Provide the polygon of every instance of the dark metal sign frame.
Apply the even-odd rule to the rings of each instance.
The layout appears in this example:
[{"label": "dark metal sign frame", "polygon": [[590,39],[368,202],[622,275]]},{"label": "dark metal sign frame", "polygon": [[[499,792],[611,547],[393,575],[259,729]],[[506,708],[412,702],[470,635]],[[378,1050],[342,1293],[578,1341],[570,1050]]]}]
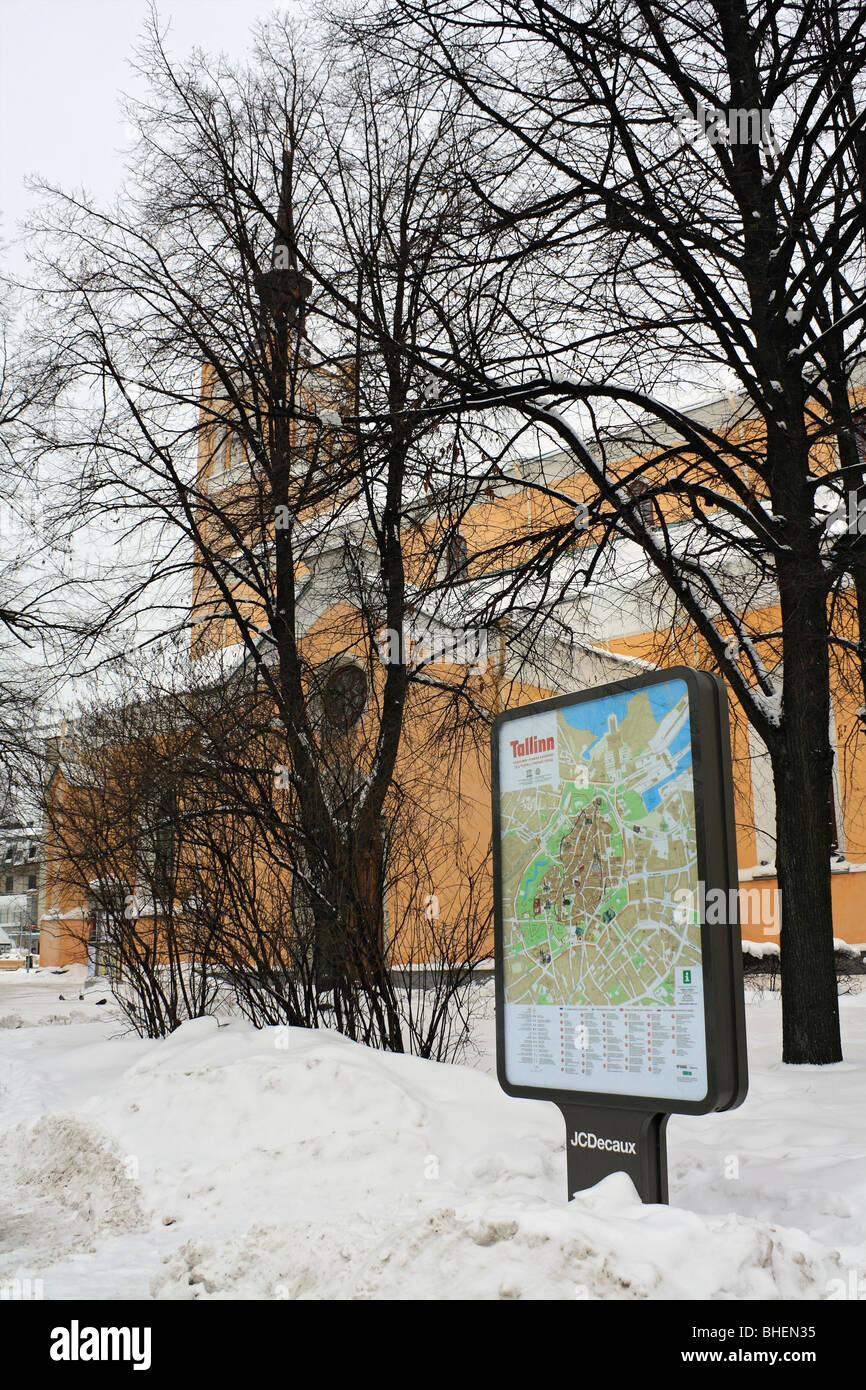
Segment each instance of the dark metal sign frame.
[{"label": "dark metal sign frame", "polygon": [[[708,896],[712,889],[722,889],[727,903],[736,905],[738,885],[727,696],[723,681],[713,674],[688,667],[675,667],[510,709],[497,717],[492,728],[492,778],[497,1072],[501,1087],[511,1096],[552,1101],[560,1106],[568,1124],[569,1188],[574,1191],[573,1174],[579,1174],[578,1186],[585,1186],[617,1168],[631,1172],[644,1200],[666,1201],[665,1123],[669,1113],[702,1114],[740,1106],[748,1091],[741,941],[738,910],[722,926],[701,921],[701,962],[703,972],[707,1091],[701,1100],[680,1100],[674,1097],[573,1090],[511,1083],[506,1075],[500,776],[499,749],[501,729],[513,720],[638,691],[681,679],[688,689],[698,876]],[[582,1134],[611,1143],[610,1149],[579,1138]],[[598,1136],[590,1125],[608,1122],[606,1136]]]}]

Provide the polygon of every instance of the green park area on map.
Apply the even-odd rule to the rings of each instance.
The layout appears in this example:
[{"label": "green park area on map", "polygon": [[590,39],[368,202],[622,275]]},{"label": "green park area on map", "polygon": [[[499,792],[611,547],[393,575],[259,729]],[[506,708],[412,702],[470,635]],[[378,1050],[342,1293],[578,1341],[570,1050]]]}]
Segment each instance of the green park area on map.
[{"label": "green park area on map", "polygon": [[676,681],[669,701],[651,700],[644,689],[616,700],[621,717],[607,716],[603,733],[579,728],[581,704],[556,711],[559,783],[504,791],[501,798],[503,897],[506,1000],[512,1004],[591,1006],[671,1007],[674,1002],[674,968],[701,963],[700,929],[696,912],[678,910],[677,890],[697,891],[697,857],[692,774],[688,736],[689,705],[686,687]]}]

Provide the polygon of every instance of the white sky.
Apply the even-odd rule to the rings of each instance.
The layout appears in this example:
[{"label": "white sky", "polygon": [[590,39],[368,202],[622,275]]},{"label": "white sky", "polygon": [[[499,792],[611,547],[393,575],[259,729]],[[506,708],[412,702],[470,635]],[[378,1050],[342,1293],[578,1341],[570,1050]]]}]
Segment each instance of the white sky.
[{"label": "white sky", "polygon": [[[130,137],[120,106],[120,94],[144,93],[145,81],[131,71],[130,60],[140,40],[148,10],[147,0],[0,0],[0,267],[9,274],[29,278],[19,224],[36,200],[24,185],[28,176],[40,175],[67,188],[87,188],[100,202],[110,200],[124,176],[122,152]],[[238,59],[245,57],[253,24],[277,9],[308,13],[316,5],[290,0],[278,5],[272,0],[162,0],[157,9],[163,30],[170,25],[166,45],[170,55],[182,59],[194,45]],[[70,557],[71,568],[80,573],[80,550],[93,550],[92,536],[82,532]],[[14,655],[28,665],[42,663],[39,646],[31,650],[16,648]],[[111,557],[111,535],[105,534],[95,548],[94,561],[104,551]],[[0,524],[0,547],[8,544]]]},{"label": "white sky", "polygon": [[[128,61],[140,37],[148,7],[145,0],[0,0],[0,243],[5,244],[4,265],[10,270],[22,268],[22,254],[15,244],[18,223],[32,202],[23,182],[28,175],[38,174],[69,187],[86,187],[101,200],[110,197],[123,176],[119,152],[127,137],[119,104],[119,93],[141,90],[140,80],[133,76]],[[301,11],[301,0],[290,0],[279,6],[266,0],[163,0],[158,9],[161,21],[170,21],[168,51],[180,58],[196,45],[238,58],[244,55],[252,23],[278,8]]]}]

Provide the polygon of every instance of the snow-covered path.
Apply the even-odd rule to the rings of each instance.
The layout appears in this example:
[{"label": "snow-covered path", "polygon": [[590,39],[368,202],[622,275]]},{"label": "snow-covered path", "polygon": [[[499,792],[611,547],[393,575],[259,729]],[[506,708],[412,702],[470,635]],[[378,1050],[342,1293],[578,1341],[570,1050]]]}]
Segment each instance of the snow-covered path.
[{"label": "snow-covered path", "polygon": [[670,1120],[671,1207],[643,1208],[626,1178],[617,1176],[567,1205],[562,1120],[553,1106],[504,1097],[491,1073],[487,1024],[478,1066],[449,1067],[369,1051],[331,1033],[273,1029],[258,1033],[241,1021],[197,1020],[161,1043],[123,1036],[119,1018],[80,993],[72,976],[0,974],[0,1280],[42,1279],[45,1298],[329,1298],[828,1298],[850,1291],[852,1269],[866,1297],[866,995],[841,999],[847,1062],[830,1069],[781,1067],[778,1057],[779,1007],[776,998],[752,999],[748,1009],[752,1090],[744,1107],[732,1114]]}]

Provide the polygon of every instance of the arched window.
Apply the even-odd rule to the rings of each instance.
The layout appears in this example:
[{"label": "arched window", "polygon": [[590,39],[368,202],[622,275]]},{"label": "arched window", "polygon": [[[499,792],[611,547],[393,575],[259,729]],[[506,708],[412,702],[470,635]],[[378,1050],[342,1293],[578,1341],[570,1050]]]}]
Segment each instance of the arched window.
[{"label": "arched window", "polygon": [[466,540],[458,528],[452,528],[447,535],[444,555],[445,561],[445,578],[454,576],[465,570],[468,560],[468,549]]},{"label": "arched window", "polygon": [[634,500],[638,514],[643,525],[648,528],[654,527],[656,523],[656,504],[650,494],[650,485],[642,478],[637,478],[627,485],[627,491],[630,497]]},{"label": "arched window", "polygon": [[321,698],[324,714],[332,728],[345,734],[358,723],[366,708],[369,694],[367,676],[363,669],[354,663],[348,662],[337,664],[329,668],[321,687]]},{"label": "arched window", "polygon": [[839,830],[841,815],[841,808],[838,804],[837,797],[836,771],[835,766],[836,756],[834,751],[833,759],[834,763],[831,769],[828,792],[828,817],[832,855],[840,855],[840,834]]}]

